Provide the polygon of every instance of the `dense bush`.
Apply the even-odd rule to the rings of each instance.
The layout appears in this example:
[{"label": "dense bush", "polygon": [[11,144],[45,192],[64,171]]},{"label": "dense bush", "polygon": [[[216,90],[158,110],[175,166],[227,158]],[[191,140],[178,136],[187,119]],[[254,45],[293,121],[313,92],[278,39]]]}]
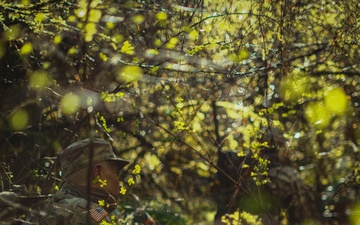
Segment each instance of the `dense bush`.
[{"label": "dense bush", "polygon": [[[122,176],[125,199],[133,195],[150,208],[148,212],[162,224],[174,224],[174,220],[189,224],[212,224],[215,220],[230,224],[246,221],[253,224],[288,224],[357,224],[357,198],[360,133],[359,38],[359,4],[356,0],[342,1],[295,1],[287,0],[223,1],[193,0],[149,1],[74,0],[0,1],[0,87],[1,109],[0,113],[1,191],[10,190],[17,184],[24,184],[30,192],[52,193],[60,185],[61,173],[56,166],[56,156],[67,145],[80,138],[99,136],[111,141],[118,155],[133,162]],[[136,165],[142,167],[139,174],[132,173]]]}]

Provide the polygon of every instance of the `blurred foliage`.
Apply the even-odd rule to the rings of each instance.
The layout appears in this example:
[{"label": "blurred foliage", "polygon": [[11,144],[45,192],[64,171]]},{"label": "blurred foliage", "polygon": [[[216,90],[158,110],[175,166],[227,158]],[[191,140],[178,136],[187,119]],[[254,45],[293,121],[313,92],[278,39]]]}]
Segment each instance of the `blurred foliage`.
[{"label": "blurred foliage", "polygon": [[[14,184],[25,184],[30,192],[52,193],[59,184],[60,174],[53,158],[65,147],[77,139],[94,136],[104,137],[112,142],[117,154],[132,161],[128,172],[122,175],[122,180],[137,179],[125,195],[135,194],[143,201],[156,202],[173,210],[168,215],[154,210],[152,216],[164,224],[176,211],[184,224],[213,224],[215,214],[219,224],[223,215],[230,215],[231,220],[249,218],[257,224],[257,215],[266,224],[357,224],[359,177],[360,112],[359,57],[360,5],[357,0],[341,1],[252,0],[246,1],[172,0],[168,1],[146,0],[42,0],[0,1],[0,97],[1,101],[0,122],[0,190],[10,190]],[[306,218],[294,212],[297,206],[314,210],[317,216]],[[242,204],[244,196],[255,201],[257,205],[250,216]],[[272,208],[267,206],[270,197],[280,197],[291,191],[288,198]],[[131,172],[135,165],[141,165],[141,173],[134,178]],[[299,189],[287,190],[287,184],[302,185]],[[304,203],[305,193],[313,195],[312,201]]]}]

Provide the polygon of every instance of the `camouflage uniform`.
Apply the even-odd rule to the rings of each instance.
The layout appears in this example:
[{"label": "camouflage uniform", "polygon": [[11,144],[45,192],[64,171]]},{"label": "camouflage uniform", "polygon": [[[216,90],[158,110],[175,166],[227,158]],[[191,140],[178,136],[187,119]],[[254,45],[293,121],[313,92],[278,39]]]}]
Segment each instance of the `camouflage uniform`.
[{"label": "camouflage uniform", "polygon": [[[90,202],[89,211],[88,210],[87,191],[74,185],[66,184],[63,188],[54,195],[56,196],[47,202],[45,209],[47,215],[44,217],[36,219],[36,223],[44,225],[86,225],[89,221],[89,225],[102,224],[118,224],[117,222],[120,216],[120,213],[116,207],[103,207],[97,204],[99,200],[106,200],[108,197],[107,193],[97,192],[92,192],[89,197]],[[32,222],[33,219],[28,222]],[[108,223],[104,223],[105,220]]]},{"label": "camouflage uniform", "polygon": [[[128,164],[128,161],[116,157],[110,144],[101,139],[86,139],[72,144],[63,151],[59,157],[62,174],[65,179],[64,185],[46,204],[45,210],[46,215],[39,218],[31,218],[28,222],[37,224],[48,225],[66,225],[107,224],[117,224],[120,213],[116,208],[116,202],[115,198],[103,190],[91,189],[89,196],[87,187],[81,187],[66,181],[66,176],[82,169],[88,168],[97,163],[105,161],[117,161],[121,169]],[[100,207],[99,201],[105,202]],[[92,160],[89,159],[92,154]],[[90,203],[88,206],[88,199]]]}]

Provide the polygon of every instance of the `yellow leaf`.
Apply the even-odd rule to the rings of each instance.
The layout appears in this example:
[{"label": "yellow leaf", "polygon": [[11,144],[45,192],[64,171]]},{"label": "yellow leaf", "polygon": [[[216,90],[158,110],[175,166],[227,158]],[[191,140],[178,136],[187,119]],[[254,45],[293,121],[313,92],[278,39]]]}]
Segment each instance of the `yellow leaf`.
[{"label": "yellow leaf", "polygon": [[42,89],[48,86],[49,86],[50,82],[48,78],[48,76],[46,72],[41,70],[37,70],[39,71],[34,71],[29,77],[29,87],[31,88],[38,89]]},{"label": "yellow leaf", "polygon": [[76,10],[76,14],[78,18],[84,18],[85,17],[87,13],[87,9],[85,8],[79,8],[81,9]]},{"label": "yellow leaf", "polygon": [[90,9],[88,21],[90,22],[97,23],[100,19],[102,14],[100,10],[92,9],[91,11]]},{"label": "yellow leaf", "polygon": [[150,170],[154,170],[157,167],[161,165],[161,162],[157,156],[153,154],[147,154],[145,157],[145,159],[147,163]]},{"label": "yellow leaf", "polygon": [[165,21],[167,18],[167,14],[164,12],[160,12],[156,14],[156,19],[159,21]]},{"label": "yellow leaf", "polygon": [[182,170],[180,168],[176,167],[170,167],[170,171],[174,173],[179,175],[182,174]]},{"label": "yellow leaf", "polygon": [[101,2],[101,0],[92,0],[90,4],[90,7],[93,8],[97,7]]},{"label": "yellow leaf", "polygon": [[307,77],[305,75],[299,74],[297,75],[291,75],[283,81],[283,82],[280,87],[279,92],[280,96],[286,101],[293,103],[296,103],[306,92],[309,86],[308,85],[309,81]]},{"label": "yellow leaf", "polygon": [[106,22],[106,27],[109,29],[113,29],[115,26],[116,25],[112,22]]},{"label": "yellow leaf", "polygon": [[37,13],[35,16],[34,21],[38,23],[41,23],[46,17],[47,16],[43,13]]},{"label": "yellow leaf", "polygon": [[145,53],[146,56],[150,58],[155,56],[158,55],[159,55],[159,51],[155,49],[147,49]]},{"label": "yellow leaf", "polygon": [[8,41],[14,40],[20,35],[21,29],[20,25],[16,24],[17,25],[12,25],[8,27],[10,28],[4,31],[3,32],[2,36],[4,40],[10,40]]},{"label": "yellow leaf", "polygon": [[166,45],[166,48],[171,49],[173,49],[175,47],[179,40],[177,39],[179,38],[174,37],[170,39]]},{"label": "yellow leaf", "polygon": [[107,56],[105,56],[107,55],[101,52],[99,54],[100,59],[102,59],[105,63],[108,59]]},{"label": "yellow leaf", "polygon": [[43,64],[43,68],[46,69],[48,69],[50,67],[51,63],[49,62],[44,62]]},{"label": "yellow leaf", "polygon": [[20,50],[19,54],[22,55],[27,55],[32,52],[32,50],[33,48],[31,43],[25,43]]},{"label": "yellow leaf", "polygon": [[243,49],[239,52],[238,57],[239,61],[242,61],[248,59],[250,55],[249,55],[248,51],[247,51]]},{"label": "yellow leaf", "polygon": [[305,117],[309,123],[309,124],[318,129],[322,129],[328,126],[330,122],[330,120],[332,116],[331,115],[325,106],[322,102],[313,102],[306,106],[305,111]]},{"label": "yellow leaf", "polygon": [[21,0],[21,4],[24,5],[29,5],[30,3],[30,1],[28,0]]},{"label": "yellow leaf", "polygon": [[133,178],[129,178],[128,181],[128,185],[130,185],[130,186],[134,184],[135,184],[135,182]]},{"label": "yellow leaf", "polygon": [[162,41],[159,39],[155,39],[154,41],[154,45],[158,47],[162,45]]},{"label": "yellow leaf", "polygon": [[99,207],[100,206],[105,206],[105,200],[98,200]]},{"label": "yellow leaf", "polygon": [[57,45],[58,44],[62,41],[62,39],[61,35],[58,35],[54,37],[53,42],[53,43]]},{"label": "yellow leaf", "polygon": [[125,195],[127,190],[125,190],[127,189],[122,186],[120,189],[120,194]]},{"label": "yellow leaf", "polygon": [[79,52],[79,50],[75,47],[73,47],[69,49],[68,52],[69,55],[75,54]]},{"label": "yellow leaf", "polygon": [[123,37],[121,34],[117,34],[119,35],[114,35],[112,39],[111,40],[117,43],[121,42],[124,38]]},{"label": "yellow leaf", "polygon": [[140,24],[144,22],[145,21],[145,17],[141,15],[135,15],[132,19],[133,22],[137,24]]},{"label": "yellow leaf", "polygon": [[139,174],[141,171],[141,166],[137,164],[136,164],[133,171],[131,172],[134,174]]},{"label": "yellow leaf", "polygon": [[61,99],[60,104],[60,108],[62,112],[62,113],[67,114],[69,115],[74,114],[79,111],[80,105],[80,97],[77,95],[72,93],[68,93]]},{"label": "yellow leaf", "polygon": [[102,92],[101,94],[101,98],[102,98],[104,102],[114,102],[119,100],[123,98],[124,98],[125,94],[123,92],[111,93],[106,92]]},{"label": "yellow leaf", "polygon": [[195,132],[201,132],[203,130],[200,122],[196,121],[194,121],[191,126],[192,127],[192,131]]},{"label": "yellow leaf", "polygon": [[133,55],[134,53],[134,45],[133,47],[129,41],[125,41],[120,51],[123,53],[130,55]]},{"label": "yellow leaf", "polygon": [[92,41],[93,39],[93,35],[97,32],[96,25],[95,23],[87,23],[85,27],[85,41],[88,42]]},{"label": "yellow leaf", "polygon": [[193,30],[188,34],[188,38],[191,40],[196,40],[197,39],[199,35],[197,31],[196,30]]},{"label": "yellow leaf", "polygon": [[353,213],[351,213],[349,217],[350,219],[351,225],[358,225],[360,220],[360,204],[358,203],[351,207],[353,208],[351,209]]},{"label": "yellow leaf", "polygon": [[87,12],[88,4],[87,0],[80,0],[78,3],[78,9],[76,10],[75,11],[76,16],[79,18],[84,18],[86,16]]},{"label": "yellow leaf", "polygon": [[337,115],[342,115],[347,111],[348,101],[346,94],[342,88],[335,88],[325,93],[325,95],[324,100],[326,108],[333,113]]},{"label": "yellow leaf", "polygon": [[230,139],[229,142],[229,148],[232,149],[237,149],[238,145],[238,142],[236,140],[232,139]]},{"label": "yellow leaf", "polygon": [[29,118],[27,111],[23,109],[18,109],[20,110],[17,110],[11,115],[10,120],[10,124],[13,129],[17,131],[22,130],[26,128],[28,124]]},{"label": "yellow leaf", "polygon": [[70,22],[76,22],[77,20],[75,16],[72,15],[68,17],[67,21]]},{"label": "yellow leaf", "polygon": [[141,78],[143,73],[141,68],[137,66],[124,66],[120,71],[117,76],[117,80],[126,83],[131,83],[136,81],[140,79]]}]

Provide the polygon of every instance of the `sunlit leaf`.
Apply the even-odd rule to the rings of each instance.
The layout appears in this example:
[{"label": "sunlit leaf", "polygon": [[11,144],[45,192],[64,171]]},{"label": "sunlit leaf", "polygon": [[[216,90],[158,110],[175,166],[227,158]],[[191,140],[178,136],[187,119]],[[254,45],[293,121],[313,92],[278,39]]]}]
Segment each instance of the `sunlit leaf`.
[{"label": "sunlit leaf", "polygon": [[86,16],[88,7],[88,2],[85,0],[80,0],[78,3],[78,9],[76,10],[75,11],[76,16],[79,18],[84,18]]},{"label": "sunlit leaf", "polygon": [[37,13],[34,19],[35,22],[40,23],[46,18],[46,15],[43,13]]},{"label": "sunlit leaf", "polygon": [[38,89],[42,89],[50,85],[50,82],[48,78],[48,74],[45,71],[41,70],[36,70],[38,71],[34,71],[29,77],[29,87],[31,88]]},{"label": "sunlit leaf", "polygon": [[70,15],[67,20],[69,22],[76,22],[77,20],[77,18],[75,16],[71,15]]},{"label": "sunlit leaf", "polygon": [[179,175],[182,174],[182,170],[180,168],[176,167],[170,167],[170,171],[174,173]]},{"label": "sunlit leaf", "polygon": [[237,141],[232,138],[234,137],[231,138],[227,141],[229,141],[229,148],[232,149],[237,149],[238,147],[238,142]]},{"label": "sunlit leaf", "polygon": [[86,8],[81,8],[77,10],[76,13],[77,17],[80,18],[84,18],[85,17],[87,12]]},{"label": "sunlit leaf", "polygon": [[100,3],[101,5],[101,0],[91,0],[90,7],[93,8],[97,7]]},{"label": "sunlit leaf", "polygon": [[155,49],[147,49],[145,53],[146,56],[150,58],[155,56],[158,55],[159,55],[159,51]]},{"label": "sunlit leaf", "polygon": [[89,11],[89,16],[88,21],[90,22],[97,23],[100,19],[102,14],[100,10],[97,10],[93,9]]},{"label": "sunlit leaf", "polygon": [[286,101],[292,103],[296,103],[306,92],[308,88],[308,78],[305,76],[301,75],[297,76],[293,75],[291,75],[283,81],[280,87],[279,91],[280,96]]},{"label": "sunlit leaf", "polygon": [[143,73],[141,68],[137,66],[124,66],[119,72],[117,76],[117,80],[126,83],[131,83],[140,79]]},{"label": "sunlit leaf", "polygon": [[44,69],[48,69],[50,67],[51,63],[49,62],[44,62],[42,68]]},{"label": "sunlit leaf", "polygon": [[246,50],[242,49],[239,53],[238,55],[239,61],[241,61],[249,58],[250,54]]},{"label": "sunlit leaf", "polygon": [[61,35],[58,35],[54,37],[53,42],[55,44],[57,44],[61,43],[62,39]]},{"label": "sunlit leaf", "polygon": [[125,94],[123,92],[111,93],[106,92],[102,92],[101,94],[101,98],[102,98],[104,102],[114,102],[124,98]]},{"label": "sunlit leaf", "polygon": [[158,47],[162,45],[162,41],[159,39],[155,39],[154,41],[154,45]]},{"label": "sunlit leaf", "polygon": [[28,126],[29,118],[28,112],[24,109],[19,109],[17,110],[11,114],[10,119],[10,124],[13,130],[19,131],[24,129]]},{"label": "sunlit leaf", "polygon": [[79,52],[79,49],[74,46],[75,47],[73,47],[68,50],[68,54],[71,55],[75,54]]},{"label": "sunlit leaf", "polygon": [[199,36],[198,32],[196,30],[192,30],[188,35],[188,38],[191,40],[196,40]]},{"label": "sunlit leaf", "polygon": [[109,29],[113,29],[115,27],[115,23],[111,22],[106,22],[106,27]]},{"label": "sunlit leaf", "polygon": [[30,3],[30,1],[28,0],[21,0],[21,4],[25,5],[29,5]]},{"label": "sunlit leaf", "polygon": [[165,21],[167,18],[167,14],[164,12],[160,12],[156,14],[156,19],[159,21]]},{"label": "sunlit leaf", "polygon": [[316,128],[321,129],[322,129],[328,126],[331,118],[332,117],[331,113],[327,110],[327,108],[323,102],[319,101],[320,102],[313,102],[306,106],[305,111],[305,117],[309,123],[311,125]]},{"label": "sunlit leaf", "polygon": [[20,35],[21,29],[20,25],[18,24],[13,25],[9,26],[9,29],[8,29],[4,31],[3,31],[2,35],[1,35],[4,40],[8,40],[9,41],[14,40]]},{"label": "sunlit leaf", "polygon": [[179,41],[178,38],[173,37],[173,38],[170,39],[166,45],[166,48],[171,49],[172,49],[176,46]]},{"label": "sunlit leaf", "polygon": [[346,94],[343,89],[339,88],[334,88],[325,93],[324,100],[326,106],[329,111],[337,115],[342,115],[347,111],[348,101]]},{"label": "sunlit leaf", "polygon": [[196,121],[194,121],[191,125],[192,131],[195,132],[201,132],[203,130],[200,122]]},{"label": "sunlit leaf", "polygon": [[73,93],[69,93],[65,95],[64,95],[60,102],[60,108],[62,113],[67,114],[69,115],[74,114],[79,111],[80,107],[80,102],[81,100],[79,96]]},{"label": "sunlit leaf", "polygon": [[141,166],[138,164],[136,164],[132,172],[132,174],[140,174],[141,170]]},{"label": "sunlit leaf", "polygon": [[135,182],[133,178],[129,178],[127,182],[130,187],[132,185],[135,184]]},{"label": "sunlit leaf", "polygon": [[124,38],[121,34],[119,34],[115,35],[112,39],[112,41],[117,42],[115,43],[120,43]]},{"label": "sunlit leaf", "polygon": [[105,63],[108,59],[107,56],[105,56],[107,55],[101,52],[99,54],[100,59],[102,59]]},{"label": "sunlit leaf", "polygon": [[85,41],[88,42],[92,41],[93,39],[93,35],[96,34],[97,30],[96,28],[96,24],[94,23],[87,23],[85,27],[85,33],[86,33],[85,37]]},{"label": "sunlit leaf", "polygon": [[154,170],[155,169],[162,164],[161,163],[161,162],[158,157],[154,154],[147,154],[145,157],[145,159],[147,163],[150,170]]},{"label": "sunlit leaf", "polygon": [[139,24],[143,23],[145,21],[145,17],[142,15],[137,15],[133,17],[132,20],[134,23]]},{"label": "sunlit leaf", "polygon": [[130,55],[133,55],[135,53],[134,48],[134,47],[129,41],[125,41],[123,44],[123,45],[120,51],[123,53]]},{"label": "sunlit leaf", "polygon": [[19,54],[23,56],[26,55],[27,55],[32,52],[33,48],[33,47],[31,43],[25,43],[21,48]]},{"label": "sunlit leaf", "polygon": [[125,195],[127,191],[127,189],[125,187],[121,186],[119,192],[120,190],[120,194]]},{"label": "sunlit leaf", "polygon": [[350,225],[359,225],[360,223],[360,204],[355,204],[357,205],[354,205],[352,209],[349,211],[351,212],[349,218],[350,216]]}]

